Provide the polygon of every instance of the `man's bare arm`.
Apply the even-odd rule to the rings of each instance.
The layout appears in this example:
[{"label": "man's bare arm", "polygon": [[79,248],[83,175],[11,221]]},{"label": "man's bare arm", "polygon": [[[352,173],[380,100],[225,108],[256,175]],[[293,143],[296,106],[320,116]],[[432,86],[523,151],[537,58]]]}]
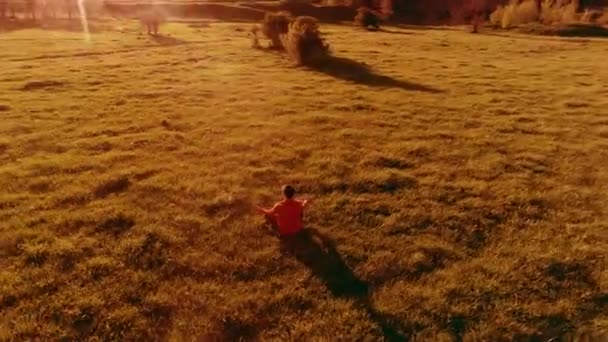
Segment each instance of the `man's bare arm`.
[{"label": "man's bare arm", "polygon": [[256,211],[261,214],[270,215],[274,214],[276,209],[278,205],[277,203],[273,208],[269,209],[266,209],[259,206],[256,206]]}]

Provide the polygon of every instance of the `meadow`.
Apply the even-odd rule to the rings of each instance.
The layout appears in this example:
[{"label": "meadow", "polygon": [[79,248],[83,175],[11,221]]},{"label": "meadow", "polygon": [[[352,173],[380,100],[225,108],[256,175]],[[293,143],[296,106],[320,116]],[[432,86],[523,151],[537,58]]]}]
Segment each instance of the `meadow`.
[{"label": "meadow", "polygon": [[[128,20],[93,21],[90,43],[76,30],[30,28],[0,34],[0,340],[325,340],[540,341],[582,334],[598,338],[608,330],[608,217],[605,209],[608,198],[608,41],[594,38],[559,38],[490,31],[474,34],[461,27],[390,27],[375,33],[348,26],[321,25],[333,56],[321,67],[296,67],[281,53],[252,48],[248,33],[251,24],[208,22],[167,23],[158,38],[138,34],[138,24]],[[254,211],[254,205],[270,206],[281,198],[280,185],[290,183],[313,202],[304,218],[310,238],[300,253],[287,249]]]}]

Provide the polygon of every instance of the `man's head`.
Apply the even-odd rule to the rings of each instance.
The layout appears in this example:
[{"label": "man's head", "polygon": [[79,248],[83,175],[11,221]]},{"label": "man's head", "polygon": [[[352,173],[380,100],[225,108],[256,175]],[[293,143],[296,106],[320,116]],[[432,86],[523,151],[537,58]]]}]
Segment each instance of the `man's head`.
[{"label": "man's head", "polygon": [[295,190],[291,185],[284,185],[282,189],[284,196],[288,199],[292,199],[295,194],[296,191]]}]

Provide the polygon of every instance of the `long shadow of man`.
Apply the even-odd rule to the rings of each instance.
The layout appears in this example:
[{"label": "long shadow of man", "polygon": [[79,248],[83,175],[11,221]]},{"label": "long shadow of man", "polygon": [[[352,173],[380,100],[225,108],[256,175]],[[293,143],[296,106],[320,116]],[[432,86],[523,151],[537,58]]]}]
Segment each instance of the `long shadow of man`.
[{"label": "long shadow of man", "polygon": [[309,268],[325,285],[334,297],[349,298],[355,300],[358,306],[367,312],[369,316],[381,329],[386,341],[408,341],[407,330],[395,319],[374,309],[370,301],[368,284],[357,277],[344,261],[336,248],[335,242],[315,229],[311,228],[305,228],[295,236],[281,237],[281,249],[283,253],[295,256],[295,258]]}]

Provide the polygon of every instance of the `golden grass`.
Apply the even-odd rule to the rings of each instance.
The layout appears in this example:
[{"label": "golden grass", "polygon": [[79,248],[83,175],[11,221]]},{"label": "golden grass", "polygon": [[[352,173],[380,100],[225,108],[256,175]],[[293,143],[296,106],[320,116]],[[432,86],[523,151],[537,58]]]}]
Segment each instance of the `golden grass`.
[{"label": "golden grass", "polygon": [[[137,22],[115,21],[98,28],[87,45],[78,32],[27,30],[1,34],[0,109],[0,340],[83,340],[94,335],[104,340],[243,340],[396,339],[413,334],[424,340],[546,340],[578,329],[598,335],[608,326],[608,222],[606,215],[608,172],[607,70],[601,57],[608,51],[607,42],[507,35],[471,35],[459,30],[402,30],[370,33],[339,26],[322,27],[335,53],[330,69],[295,68],[279,55],[247,47],[246,29],[232,24],[214,24],[204,29],[169,23],[164,29],[171,40],[137,35]],[[292,183],[314,202],[305,215],[310,238],[302,250],[291,250],[272,236],[252,209],[255,204],[272,205],[283,183]]]}]

